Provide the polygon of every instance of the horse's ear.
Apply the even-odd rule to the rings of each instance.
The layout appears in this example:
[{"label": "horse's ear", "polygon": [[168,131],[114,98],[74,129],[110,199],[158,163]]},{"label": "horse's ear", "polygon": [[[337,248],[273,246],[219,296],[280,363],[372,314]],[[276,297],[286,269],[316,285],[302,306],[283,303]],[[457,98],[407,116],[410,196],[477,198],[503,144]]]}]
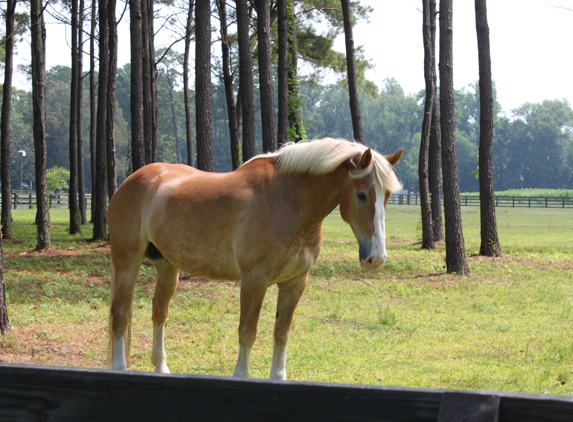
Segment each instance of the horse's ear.
[{"label": "horse's ear", "polygon": [[371,164],[372,160],[372,153],[370,148],[368,148],[362,155],[360,160],[360,164],[361,168],[366,168]]},{"label": "horse's ear", "polygon": [[398,151],[385,157],[389,163],[393,166],[395,166],[399,162],[403,155],[404,149],[402,148],[401,147]]}]

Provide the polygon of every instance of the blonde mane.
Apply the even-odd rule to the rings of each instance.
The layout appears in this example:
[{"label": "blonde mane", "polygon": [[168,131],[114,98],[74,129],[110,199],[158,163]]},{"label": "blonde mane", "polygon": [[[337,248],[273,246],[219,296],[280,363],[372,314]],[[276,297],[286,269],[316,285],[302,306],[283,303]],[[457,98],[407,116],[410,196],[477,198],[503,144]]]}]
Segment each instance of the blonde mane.
[{"label": "blonde mane", "polygon": [[[315,175],[327,174],[333,172],[345,161],[365,152],[369,148],[362,144],[341,139],[325,138],[323,139],[287,144],[274,153],[257,156],[253,160],[264,157],[277,157],[277,168],[284,173],[298,174],[307,173]],[[373,172],[374,180],[382,190],[393,192],[401,190],[403,185],[398,181],[391,164],[383,156],[372,149],[373,161]]]}]

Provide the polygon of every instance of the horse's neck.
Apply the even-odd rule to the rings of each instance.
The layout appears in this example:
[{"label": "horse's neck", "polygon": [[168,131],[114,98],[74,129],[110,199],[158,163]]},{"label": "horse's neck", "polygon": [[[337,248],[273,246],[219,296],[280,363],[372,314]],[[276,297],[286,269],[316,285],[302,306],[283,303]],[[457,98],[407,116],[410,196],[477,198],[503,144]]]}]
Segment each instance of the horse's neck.
[{"label": "horse's neck", "polygon": [[340,198],[340,190],[344,175],[344,170],[339,169],[332,173],[324,175],[307,175],[291,176],[289,182],[284,184],[290,191],[288,194],[289,200],[292,202],[293,208],[297,210],[302,224],[307,226],[320,225],[325,217],[339,204]]}]

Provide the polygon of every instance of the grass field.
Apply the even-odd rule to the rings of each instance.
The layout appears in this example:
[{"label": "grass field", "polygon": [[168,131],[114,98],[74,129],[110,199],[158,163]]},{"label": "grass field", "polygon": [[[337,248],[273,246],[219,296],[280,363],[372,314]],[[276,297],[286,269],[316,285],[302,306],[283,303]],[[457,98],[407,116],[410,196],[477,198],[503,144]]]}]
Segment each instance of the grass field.
[{"label": "grass field", "polygon": [[[443,243],[434,251],[422,251],[418,242],[421,232],[418,207],[392,206],[388,209],[387,225],[388,261],[380,270],[365,273],[358,264],[358,248],[350,230],[335,212],[325,220],[325,243],[319,262],[312,268],[310,282],[295,315],[287,363],[288,379],[395,386],[473,390],[496,390],[559,394],[573,394],[573,212],[569,209],[498,209],[498,226],[504,257],[497,259],[479,257],[479,209],[463,207],[462,214],[471,277],[445,275]],[[85,227],[82,236],[67,236],[67,210],[51,210],[53,251],[35,253],[35,229],[32,210],[14,211],[14,241],[3,240],[5,273],[12,332],[0,339],[0,362],[105,368],[109,277],[109,247],[104,243],[90,243],[91,227]],[[236,361],[239,288],[236,282],[209,282],[182,274],[167,323],[166,346],[171,372],[231,376]],[[150,371],[151,331],[150,306],[154,285],[154,271],[143,265],[137,289],[133,323],[132,370]],[[267,378],[270,365],[276,288],[269,289],[262,312],[258,339],[252,353],[252,377]]]}]

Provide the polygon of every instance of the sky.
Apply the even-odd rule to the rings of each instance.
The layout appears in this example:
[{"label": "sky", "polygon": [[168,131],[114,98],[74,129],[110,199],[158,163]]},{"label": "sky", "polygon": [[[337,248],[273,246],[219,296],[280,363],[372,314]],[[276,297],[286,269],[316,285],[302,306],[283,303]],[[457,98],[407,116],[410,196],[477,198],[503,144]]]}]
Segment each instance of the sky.
[{"label": "sky", "polygon": [[[511,110],[527,102],[537,103],[547,99],[567,99],[573,106],[573,55],[570,50],[573,39],[573,12],[555,6],[564,6],[573,10],[573,1],[561,2],[557,0],[489,0],[488,5],[488,20],[490,31],[492,74],[497,87],[498,100],[507,116],[511,116]],[[360,0],[374,8],[368,23],[361,21],[354,29],[355,45],[362,45],[367,57],[375,67],[367,73],[367,77],[381,87],[385,78],[395,78],[408,94],[415,93],[424,88],[421,0]],[[474,0],[454,0],[453,20],[454,24],[454,85],[456,89],[464,88],[478,80],[478,59],[474,4]],[[60,64],[70,66],[70,55],[64,25],[47,24],[47,68]],[[129,35],[127,25],[122,26],[119,33],[119,67],[129,61]],[[24,63],[28,61],[28,46],[20,44],[17,62]],[[15,86],[28,89],[30,85],[23,75],[15,74]],[[335,45],[336,50],[344,51],[344,40],[341,36]],[[156,41],[156,48],[171,43],[168,38]]]},{"label": "sky", "polygon": [[[512,110],[527,102],[537,103],[547,99],[567,99],[573,106],[573,55],[570,50],[573,39],[573,13],[550,5],[563,5],[573,10],[573,2],[561,3],[556,0],[488,0],[487,7],[492,65],[492,77],[496,83],[498,100],[509,117]],[[354,28],[354,45],[363,45],[366,57],[375,64],[375,69],[368,74],[369,79],[380,85],[385,78],[394,77],[407,93],[415,93],[424,87],[421,0],[364,0],[360,2],[374,7],[369,23],[361,23]],[[479,75],[474,0],[454,0],[453,20],[454,58],[454,89],[466,87],[479,79]],[[340,40],[338,50],[344,49],[344,40]]]}]

